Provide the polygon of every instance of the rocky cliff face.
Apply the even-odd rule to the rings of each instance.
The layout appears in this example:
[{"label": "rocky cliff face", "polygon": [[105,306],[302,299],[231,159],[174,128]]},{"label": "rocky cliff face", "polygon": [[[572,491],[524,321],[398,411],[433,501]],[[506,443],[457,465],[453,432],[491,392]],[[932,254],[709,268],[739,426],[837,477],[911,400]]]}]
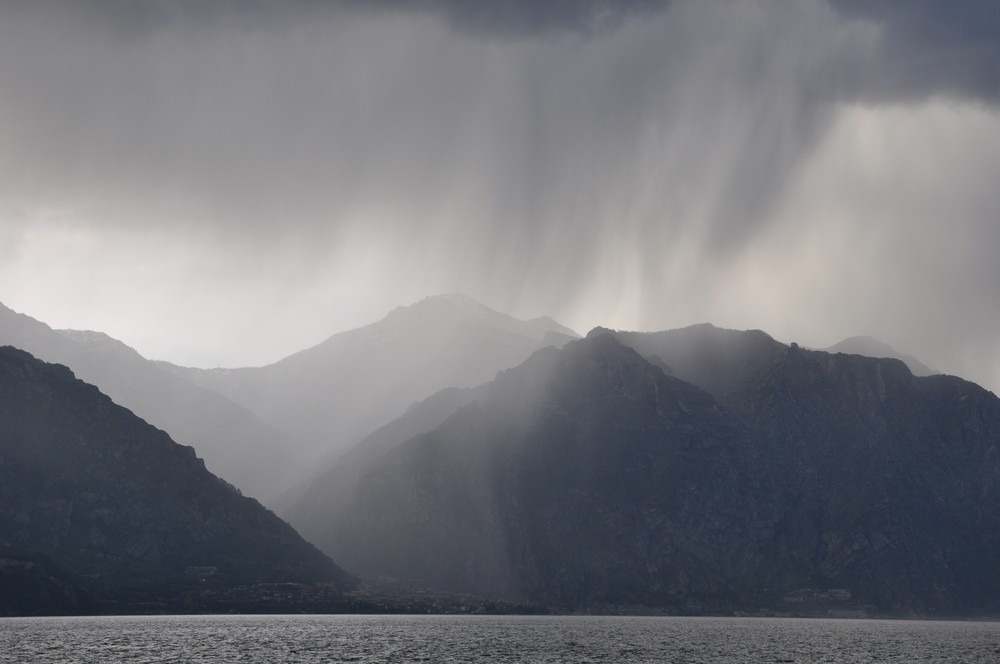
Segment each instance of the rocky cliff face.
[{"label": "rocky cliff face", "polygon": [[0,547],[23,552],[41,552],[83,579],[86,587],[107,594],[127,586],[151,586],[183,578],[191,568],[206,568],[217,578],[233,585],[261,581],[349,581],[346,574],[274,515],[207,471],[192,449],[174,443],[166,433],[152,427],[113,402],[94,387],[76,379],[66,367],[40,362],[21,350],[5,347],[0,348]]},{"label": "rocky cliff face", "polygon": [[[950,612],[973,606],[997,606],[1000,601],[1000,581],[997,577],[997,531],[1000,501],[1000,400],[978,386],[951,376],[914,377],[902,361],[804,350],[775,342],[761,333],[703,328],[701,336],[688,329],[646,335],[618,333],[621,340],[680,369],[689,379],[711,391],[724,406],[761,434],[767,455],[782,474],[778,500],[783,509],[775,544],[779,550],[798,551],[793,567],[824,584],[851,587],[875,605],[891,611]],[[719,349],[711,362],[689,362],[698,337],[704,346]]]},{"label": "rocky cliff face", "polygon": [[542,350],[521,366],[503,373],[441,425],[366,463],[353,490],[330,505],[328,527],[316,542],[355,569],[423,579],[451,588],[486,590],[566,606],[582,607],[604,602],[653,604],[677,611],[719,611],[759,607],[782,608],[813,591],[882,613],[953,613],[1000,610],[1000,458],[1000,402],[989,392],[951,376],[913,377],[900,361],[812,352],[780,344],[761,332],[737,333],[704,327],[656,337],[597,332],[560,350]]}]

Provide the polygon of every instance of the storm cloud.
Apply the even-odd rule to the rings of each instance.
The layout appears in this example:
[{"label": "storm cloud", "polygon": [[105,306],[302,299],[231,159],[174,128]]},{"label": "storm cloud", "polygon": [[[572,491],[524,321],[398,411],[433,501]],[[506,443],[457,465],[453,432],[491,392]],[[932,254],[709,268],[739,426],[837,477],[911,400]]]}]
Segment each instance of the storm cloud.
[{"label": "storm cloud", "polygon": [[990,249],[999,246],[994,215],[1000,196],[987,175],[998,167],[998,20],[986,3],[809,1],[461,2],[457,0],[217,3],[90,1],[5,4],[0,32],[0,302],[57,325],[100,328],[154,356],[206,365],[267,362],[433,292],[462,291],[518,316],[549,314],[582,331],[593,325],[653,330],[705,321],[733,327],[760,327],[785,340],[822,346],[854,334],[873,334],[939,369],[1000,386],[1000,349],[991,338],[1000,320],[995,294],[1000,280]]},{"label": "storm cloud", "polygon": [[879,55],[865,82],[864,93],[871,98],[883,101],[913,101],[931,95],[957,96],[994,103],[1000,100],[1000,13],[992,0],[962,0],[958,2],[943,0],[885,0],[881,2],[866,2],[862,0],[831,0],[831,4],[846,17],[870,21],[877,25],[881,32]]}]

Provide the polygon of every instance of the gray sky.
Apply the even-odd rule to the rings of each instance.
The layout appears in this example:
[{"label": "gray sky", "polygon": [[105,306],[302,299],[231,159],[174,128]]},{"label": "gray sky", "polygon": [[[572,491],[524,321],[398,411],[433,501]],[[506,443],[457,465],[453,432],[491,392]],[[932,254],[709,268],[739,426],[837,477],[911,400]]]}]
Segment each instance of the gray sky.
[{"label": "gray sky", "polygon": [[428,295],[458,290],[520,318],[548,314],[583,333],[594,325],[651,331],[707,321],[726,327],[764,329],[780,340],[822,347],[854,334],[871,334],[941,370],[1000,389],[1000,185],[1000,19],[995,0],[944,1],[779,0],[603,0],[229,1],[13,0],[0,4],[0,302],[54,326],[104,330],[150,357],[203,366],[267,363]]}]

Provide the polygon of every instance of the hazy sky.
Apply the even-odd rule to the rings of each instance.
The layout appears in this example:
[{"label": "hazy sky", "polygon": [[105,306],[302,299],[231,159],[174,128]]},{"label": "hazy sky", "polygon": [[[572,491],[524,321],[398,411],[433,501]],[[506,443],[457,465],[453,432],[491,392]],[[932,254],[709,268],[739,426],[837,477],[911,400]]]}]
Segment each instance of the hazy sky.
[{"label": "hazy sky", "polygon": [[103,330],[154,358],[204,366],[266,363],[434,293],[459,291],[521,318],[547,314],[583,333],[595,325],[653,331],[707,321],[726,327],[764,329],[780,340],[822,347],[854,334],[871,334],[939,369],[1000,389],[1000,18],[995,0],[633,0],[434,0],[12,1],[0,1],[0,302],[55,326]]}]

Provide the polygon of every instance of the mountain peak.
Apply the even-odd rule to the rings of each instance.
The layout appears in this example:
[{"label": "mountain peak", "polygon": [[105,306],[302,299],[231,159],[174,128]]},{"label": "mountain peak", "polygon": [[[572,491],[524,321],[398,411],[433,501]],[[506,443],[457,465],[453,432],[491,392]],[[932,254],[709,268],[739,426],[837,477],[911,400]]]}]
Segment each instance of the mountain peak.
[{"label": "mountain peak", "polygon": [[939,373],[931,369],[916,358],[898,351],[890,345],[866,334],[847,338],[836,344],[825,349],[826,352],[859,355],[878,358],[891,358],[898,359],[904,362],[912,373],[917,376],[927,376]]},{"label": "mountain peak", "polygon": [[472,297],[457,293],[451,293],[429,296],[408,306],[401,306],[394,309],[387,315],[385,320],[392,320],[403,319],[410,321],[417,319],[440,319],[449,320],[462,319],[487,322],[510,317],[492,309]]},{"label": "mountain peak", "polygon": [[397,307],[395,311],[404,310],[437,309],[448,309],[486,315],[500,313],[476,299],[468,295],[460,293],[443,293],[426,297],[410,305]]},{"label": "mountain peak", "polygon": [[597,326],[590,330],[587,334],[585,338],[589,339],[592,338],[604,335],[613,335],[614,331],[605,327]]},{"label": "mountain peak", "polygon": [[443,293],[426,297],[415,304],[430,303],[439,303],[470,310],[491,310],[487,306],[469,295],[462,293]]},{"label": "mountain peak", "polygon": [[409,327],[415,325],[422,327],[450,326],[459,323],[481,327],[500,329],[540,341],[548,333],[554,331],[573,338],[579,337],[574,331],[561,325],[547,316],[526,320],[519,319],[496,310],[467,295],[459,293],[446,293],[427,297],[411,305],[398,307],[390,312],[382,322],[375,325],[388,324],[401,324]]}]

